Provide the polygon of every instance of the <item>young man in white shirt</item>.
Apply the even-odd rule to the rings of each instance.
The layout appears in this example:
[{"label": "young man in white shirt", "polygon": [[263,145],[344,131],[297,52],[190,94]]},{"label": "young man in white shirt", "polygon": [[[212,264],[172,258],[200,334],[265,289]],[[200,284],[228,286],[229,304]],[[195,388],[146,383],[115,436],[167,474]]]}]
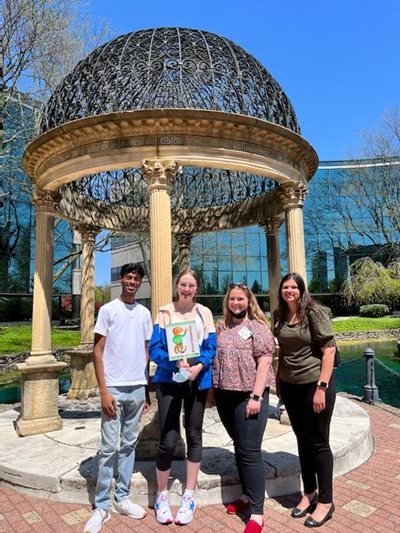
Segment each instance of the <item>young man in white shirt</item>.
[{"label": "young man in white shirt", "polygon": [[145,518],[146,512],[143,508],[129,500],[130,483],[135,459],[135,449],[139,435],[139,423],[141,415],[149,409],[149,402],[147,398],[148,368],[147,342],[152,336],[152,324],[150,312],[143,306],[135,301],[136,294],[141,284],[145,272],[139,264],[130,263],[122,266],[120,274],[120,281],[122,288],[121,296],[113,300],[100,308],[95,328],[94,351],[94,365],[100,393],[102,411],[99,471],[95,494],[94,511],[85,526],[84,533],[98,533],[104,523],[110,519],[110,493],[114,470],[114,463],[118,463],[118,469],[112,510],[135,519]]}]

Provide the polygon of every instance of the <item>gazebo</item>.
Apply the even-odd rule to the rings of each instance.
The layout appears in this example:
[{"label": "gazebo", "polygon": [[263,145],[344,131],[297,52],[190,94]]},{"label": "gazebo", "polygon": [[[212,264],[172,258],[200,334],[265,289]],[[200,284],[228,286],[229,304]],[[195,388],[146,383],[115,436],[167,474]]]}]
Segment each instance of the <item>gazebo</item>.
[{"label": "gazebo", "polygon": [[[53,226],[55,216],[69,220],[82,235],[81,345],[73,354],[71,397],[86,397],[95,390],[92,357],[94,313],[94,243],[97,232],[102,229],[126,232],[149,231],[151,244],[151,305],[153,313],[172,298],[171,235],[175,236],[180,248],[182,266],[189,262],[191,236],[196,233],[259,224],[265,227],[270,288],[278,285],[281,273],[278,231],[282,222],[286,225],[288,265],[290,269],[306,275],[302,211],[308,181],[316,171],[318,159],[314,150],[302,136],[293,107],[280,86],[257,60],[232,41],[209,32],[183,28],[156,28],[122,35],[93,51],[63,80],[51,97],[43,113],[39,135],[27,148],[24,155],[24,168],[35,184],[33,201],[36,208],[36,245],[31,354],[21,368],[23,379],[21,415],[16,424],[20,436],[60,429],[62,424],[58,412],[58,372],[65,364],[56,362],[51,349],[51,317]],[[271,309],[277,304],[271,296]]]}]

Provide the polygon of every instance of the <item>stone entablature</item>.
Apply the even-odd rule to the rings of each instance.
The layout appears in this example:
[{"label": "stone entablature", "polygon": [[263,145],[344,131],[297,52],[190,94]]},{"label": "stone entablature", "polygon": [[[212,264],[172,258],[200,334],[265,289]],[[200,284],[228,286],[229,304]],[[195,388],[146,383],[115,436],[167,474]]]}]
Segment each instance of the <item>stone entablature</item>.
[{"label": "stone entablature", "polygon": [[28,146],[24,158],[24,168],[29,175],[35,179],[38,187],[54,189],[68,182],[97,171],[141,166],[144,159],[174,159],[184,165],[230,169],[244,171],[271,178],[279,182],[307,182],[317,169],[318,159],[314,150],[300,135],[278,125],[243,115],[232,115],[218,111],[176,110],[163,109],[113,113],[77,120],[51,130],[41,136]]}]

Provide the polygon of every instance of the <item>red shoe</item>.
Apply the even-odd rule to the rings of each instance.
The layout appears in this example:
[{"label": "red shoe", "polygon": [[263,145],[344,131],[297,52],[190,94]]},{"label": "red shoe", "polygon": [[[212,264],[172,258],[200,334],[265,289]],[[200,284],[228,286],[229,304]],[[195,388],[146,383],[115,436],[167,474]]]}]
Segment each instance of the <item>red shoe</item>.
[{"label": "red shoe", "polygon": [[245,530],[244,528],[244,533],[261,533],[264,525],[264,521],[261,526],[254,520],[249,520],[246,525]]},{"label": "red shoe", "polygon": [[226,510],[228,514],[238,514],[243,513],[247,511],[249,507],[249,502],[245,502],[245,501],[241,499],[238,499],[226,505]]}]

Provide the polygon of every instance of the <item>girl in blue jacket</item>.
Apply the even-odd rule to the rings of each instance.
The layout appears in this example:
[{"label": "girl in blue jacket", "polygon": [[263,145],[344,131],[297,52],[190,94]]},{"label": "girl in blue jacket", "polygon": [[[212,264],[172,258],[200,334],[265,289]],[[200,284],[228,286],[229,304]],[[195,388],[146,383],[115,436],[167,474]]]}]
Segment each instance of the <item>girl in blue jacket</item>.
[{"label": "girl in blue jacket", "polygon": [[[195,302],[195,297],[199,287],[198,275],[193,271],[185,270],[180,273],[176,282],[177,300],[159,309],[149,347],[150,360],[158,365],[152,382],[156,384],[160,429],[160,445],[156,460],[156,470],[158,490],[155,508],[157,522],[164,524],[172,523],[174,519],[169,505],[168,492],[168,482],[170,475],[172,459],[179,436],[180,413],[183,405],[184,409],[184,425],[186,434],[187,450],[186,473],[186,489],[182,497],[180,507],[175,517],[175,523],[181,525],[189,524],[193,519],[196,504],[193,496],[197,481],[202,455],[202,428],[208,389],[212,386],[212,361],[216,351],[216,338],[214,321],[211,311],[206,307]],[[165,325],[195,320],[200,350],[200,356],[194,359],[174,361],[169,359]]]}]

